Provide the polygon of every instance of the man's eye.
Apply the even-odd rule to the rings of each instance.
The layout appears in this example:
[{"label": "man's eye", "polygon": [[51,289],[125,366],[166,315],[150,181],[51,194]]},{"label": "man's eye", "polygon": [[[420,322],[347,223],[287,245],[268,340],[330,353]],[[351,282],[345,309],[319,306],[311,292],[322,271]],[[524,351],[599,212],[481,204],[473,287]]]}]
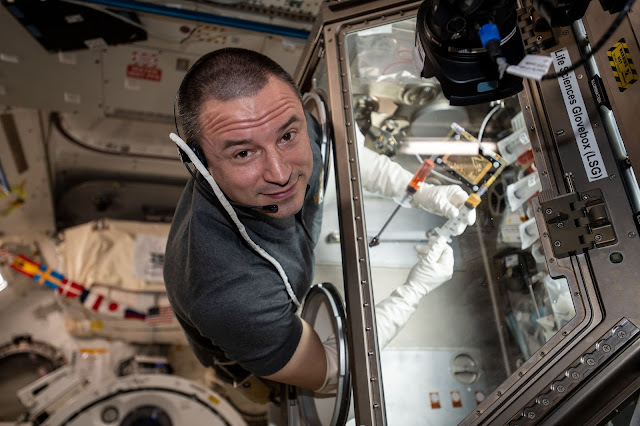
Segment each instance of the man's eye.
[{"label": "man's eye", "polygon": [[241,151],[235,155],[237,156],[235,157],[242,158],[246,158],[250,155],[249,151],[245,150],[246,151]]},{"label": "man's eye", "polygon": [[295,135],[295,133],[293,132],[289,132],[285,134],[284,134],[282,138],[282,140],[287,142],[293,139]]}]

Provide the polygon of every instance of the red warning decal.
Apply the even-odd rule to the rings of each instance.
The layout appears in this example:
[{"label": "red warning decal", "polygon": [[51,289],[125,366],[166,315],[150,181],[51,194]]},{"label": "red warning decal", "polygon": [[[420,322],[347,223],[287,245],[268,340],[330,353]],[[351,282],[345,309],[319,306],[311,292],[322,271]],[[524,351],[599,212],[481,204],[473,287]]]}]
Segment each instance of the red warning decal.
[{"label": "red warning decal", "polygon": [[429,392],[431,407],[433,409],[437,409],[441,408],[439,393],[437,392],[431,392],[430,394]]},{"label": "red warning decal", "polygon": [[162,76],[162,71],[158,66],[158,57],[156,53],[133,51],[132,54],[132,62],[127,67],[127,77],[131,78],[155,81],[160,81]]},{"label": "red warning decal", "polygon": [[462,401],[460,393],[457,391],[452,391],[450,392],[451,396],[451,399],[453,407],[462,407]]}]

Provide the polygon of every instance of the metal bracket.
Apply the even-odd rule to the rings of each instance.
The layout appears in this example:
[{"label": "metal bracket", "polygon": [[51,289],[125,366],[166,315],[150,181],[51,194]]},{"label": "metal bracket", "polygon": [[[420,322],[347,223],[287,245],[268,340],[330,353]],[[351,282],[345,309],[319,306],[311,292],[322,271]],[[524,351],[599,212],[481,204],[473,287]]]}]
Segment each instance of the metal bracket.
[{"label": "metal bracket", "polygon": [[595,373],[600,369],[621,350],[631,342],[640,331],[629,319],[624,318],[606,333],[593,345],[579,357],[563,372],[559,375],[519,413],[510,420],[509,426],[526,426],[539,424],[546,415],[563,402],[566,398],[587,381],[591,380]]},{"label": "metal bracket", "polygon": [[574,192],[545,202],[541,202],[541,206],[547,226],[548,233],[556,258],[562,258],[586,250],[606,246],[617,242],[616,234],[608,214],[606,203],[601,190],[595,189],[579,194]]}]

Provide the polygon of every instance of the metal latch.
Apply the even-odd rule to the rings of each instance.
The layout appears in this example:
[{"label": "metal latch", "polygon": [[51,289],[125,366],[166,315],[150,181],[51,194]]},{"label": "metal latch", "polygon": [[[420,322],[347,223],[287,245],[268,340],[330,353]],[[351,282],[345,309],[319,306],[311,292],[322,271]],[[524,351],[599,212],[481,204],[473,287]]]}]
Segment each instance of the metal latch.
[{"label": "metal latch", "polygon": [[574,192],[545,202],[541,202],[541,207],[543,212],[554,254],[558,258],[566,257],[589,249],[602,247],[617,242],[616,235],[608,214],[605,201],[600,189],[596,189],[578,194]]}]

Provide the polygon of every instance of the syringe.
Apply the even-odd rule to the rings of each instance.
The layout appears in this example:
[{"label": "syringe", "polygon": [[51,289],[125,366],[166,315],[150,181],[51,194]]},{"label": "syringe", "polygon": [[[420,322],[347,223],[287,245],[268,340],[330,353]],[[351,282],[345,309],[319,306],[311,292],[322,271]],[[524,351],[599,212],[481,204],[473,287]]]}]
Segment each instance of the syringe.
[{"label": "syringe", "polygon": [[381,235],[398,211],[400,207],[411,199],[419,189],[419,184],[427,178],[431,172],[434,166],[433,156],[431,159],[425,159],[413,176],[406,188],[406,193],[401,202],[397,206],[392,213],[376,236],[371,239],[369,243],[369,247],[374,247],[380,243],[379,239]]}]

